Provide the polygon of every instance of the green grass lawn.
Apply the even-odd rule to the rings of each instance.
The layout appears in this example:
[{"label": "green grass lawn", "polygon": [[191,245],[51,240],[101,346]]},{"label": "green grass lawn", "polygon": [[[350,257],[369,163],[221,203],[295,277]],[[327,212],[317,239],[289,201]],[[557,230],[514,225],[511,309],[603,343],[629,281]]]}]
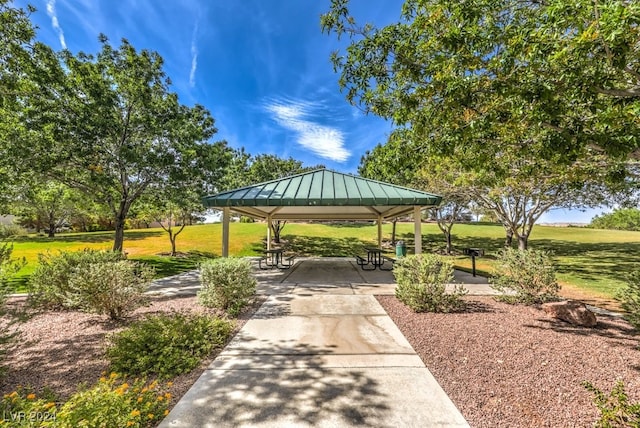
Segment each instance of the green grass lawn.
[{"label": "green grass lawn", "polygon": [[[594,296],[611,298],[624,283],[624,275],[640,263],[640,232],[536,226],[531,236],[530,247],[552,251],[558,266],[558,278],[564,286],[581,290]],[[185,257],[173,258],[159,255],[170,250],[169,239],[163,229],[126,230],[124,248],[130,259],[148,262],[156,268],[158,276],[166,276],[193,268],[204,257],[219,256],[221,252],[221,224],[187,226],[177,240],[177,250],[189,254]],[[364,253],[364,247],[376,244],[376,226],[372,224],[356,224],[340,225],[288,223],[281,234],[291,251],[300,255],[331,256],[352,256]],[[39,253],[81,250],[85,248],[108,249],[112,246],[112,232],[62,234],[54,238],[30,236],[18,238],[14,244],[14,256],[27,258],[27,265],[19,272],[18,284],[24,284],[37,263]],[[459,254],[466,247],[485,248],[486,256],[477,260],[478,269],[485,272],[490,271],[496,255],[504,241],[504,230],[500,225],[480,224],[464,224],[453,227],[453,244]],[[231,223],[230,228],[230,255],[247,256],[262,254],[267,227],[262,223]],[[424,251],[441,251],[444,247],[443,237],[435,224],[424,224],[422,230]],[[411,254],[413,242],[413,223],[397,224],[398,239],[406,239]],[[458,267],[471,268],[471,260],[464,256],[454,256]],[[391,239],[391,224],[384,224],[383,236],[386,241]]]}]

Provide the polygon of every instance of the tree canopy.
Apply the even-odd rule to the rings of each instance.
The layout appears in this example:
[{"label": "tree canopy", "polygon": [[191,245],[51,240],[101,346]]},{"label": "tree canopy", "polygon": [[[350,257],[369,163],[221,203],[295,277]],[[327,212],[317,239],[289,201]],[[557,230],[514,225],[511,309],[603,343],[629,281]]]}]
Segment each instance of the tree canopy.
[{"label": "tree canopy", "polygon": [[397,126],[389,141],[364,157],[361,172],[375,172],[410,183],[446,177],[448,185],[465,188],[473,194],[473,200],[496,213],[509,235],[517,237],[521,248],[526,248],[528,236],[535,221],[550,207],[572,207],[601,204],[605,195],[635,193],[640,149],[640,4],[623,0],[591,1],[539,0],[405,0],[399,22],[380,28],[359,22],[349,13],[349,0],[333,0],[330,10],[320,18],[324,31],[348,38],[346,50],[333,53],[332,59],[348,101],[366,111],[392,120]]},{"label": "tree canopy", "polygon": [[[29,125],[29,131],[13,141],[13,153],[26,161],[26,166],[51,179],[57,180],[84,193],[99,203],[106,205],[112,213],[115,229],[114,250],[122,250],[125,222],[131,205],[146,192],[149,187],[161,183],[173,183],[179,175],[191,178],[196,174],[208,174],[209,178],[222,175],[214,170],[224,167],[225,153],[212,150],[208,140],[215,134],[214,120],[206,109],[199,105],[191,107],[180,104],[177,95],[169,90],[170,82],[163,70],[163,61],[159,54],[146,50],[138,51],[124,39],[119,48],[114,48],[105,37],[101,36],[102,50],[95,56],[83,53],[75,55],[67,51],[60,53],[58,62],[48,63],[50,74],[56,77],[37,83],[48,96],[25,100],[21,113],[21,123]],[[198,185],[205,180],[197,180]]]},{"label": "tree canopy", "polygon": [[333,0],[330,11],[322,16],[323,29],[340,37],[348,36],[351,42],[345,52],[336,52],[332,58],[348,100],[375,114],[392,119],[404,132],[407,128],[415,141],[422,143],[422,149],[444,154],[465,151],[466,161],[478,165],[493,157],[507,145],[536,145],[537,155],[556,162],[571,163],[589,156],[606,156],[604,164],[619,174],[620,166],[616,163],[640,159],[640,49],[639,40],[640,4],[623,0],[578,0],[568,3],[564,0],[464,0],[453,2],[446,0],[406,0],[400,22],[379,29],[369,24],[360,25],[350,13],[348,0]]}]

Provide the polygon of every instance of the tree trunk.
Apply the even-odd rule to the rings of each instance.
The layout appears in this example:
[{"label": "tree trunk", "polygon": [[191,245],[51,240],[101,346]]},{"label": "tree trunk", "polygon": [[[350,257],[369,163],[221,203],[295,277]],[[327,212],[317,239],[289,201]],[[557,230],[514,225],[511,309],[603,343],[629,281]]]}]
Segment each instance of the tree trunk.
[{"label": "tree trunk", "polygon": [[169,238],[170,236],[171,246],[171,256],[174,257],[176,256],[176,235],[170,233]]},{"label": "tree trunk", "polygon": [[286,221],[282,221],[278,220],[276,221],[272,221],[271,226],[271,227],[273,234],[273,238],[274,242],[279,244],[280,242],[280,234],[286,223]]},{"label": "tree trunk", "polygon": [[123,250],[124,233],[125,221],[124,217],[118,215],[115,220],[115,231],[113,249],[114,252],[122,252]]},{"label": "tree trunk", "polygon": [[55,224],[50,223],[49,226],[48,233],[48,237],[52,238],[55,237]]},{"label": "tree trunk", "polygon": [[447,255],[451,255],[452,249],[452,238],[450,229],[445,232],[446,242],[446,253]]},{"label": "tree trunk", "polygon": [[518,246],[519,250],[523,251],[528,249],[528,235],[526,234],[522,235],[519,235],[518,238]]},{"label": "tree trunk", "polygon": [[505,248],[509,248],[512,246],[513,238],[513,233],[511,230],[507,229],[506,232],[505,242],[504,244]]},{"label": "tree trunk", "polygon": [[392,246],[395,246],[396,244],[396,232],[397,218],[395,218],[392,223]]}]

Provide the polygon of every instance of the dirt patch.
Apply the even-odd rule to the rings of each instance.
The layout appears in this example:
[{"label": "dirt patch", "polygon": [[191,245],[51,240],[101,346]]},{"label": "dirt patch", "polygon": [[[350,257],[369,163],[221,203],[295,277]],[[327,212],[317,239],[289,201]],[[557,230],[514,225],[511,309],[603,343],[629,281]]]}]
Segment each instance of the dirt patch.
[{"label": "dirt patch", "polygon": [[631,400],[640,401],[640,339],[633,334],[631,326],[622,319],[598,315],[598,325],[594,328],[579,328],[550,318],[539,308],[500,303],[489,297],[466,297],[471,306],[466,313],[449,314],[415,313],[392,296],[376,296],[380,302],[449,396],[473,427],[589,427],[598,418],[598,411],[592,402],[592,396],[580,383],[586,380],[609,392],[617,379],[623,380]]}]

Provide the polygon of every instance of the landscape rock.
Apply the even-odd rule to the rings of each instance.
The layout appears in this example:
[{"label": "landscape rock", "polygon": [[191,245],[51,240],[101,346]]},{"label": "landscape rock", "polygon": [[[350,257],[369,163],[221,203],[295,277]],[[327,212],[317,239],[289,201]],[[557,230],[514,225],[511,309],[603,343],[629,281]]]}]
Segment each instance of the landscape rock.
[{"label": "landscape rock", "polygon": [[550,316],[578,326],[594,327],[597,323],[597,319],[595,314],[587,308],[585,304],[574,300],[569,300],[565,301],[544,303],[541,308]]}]

